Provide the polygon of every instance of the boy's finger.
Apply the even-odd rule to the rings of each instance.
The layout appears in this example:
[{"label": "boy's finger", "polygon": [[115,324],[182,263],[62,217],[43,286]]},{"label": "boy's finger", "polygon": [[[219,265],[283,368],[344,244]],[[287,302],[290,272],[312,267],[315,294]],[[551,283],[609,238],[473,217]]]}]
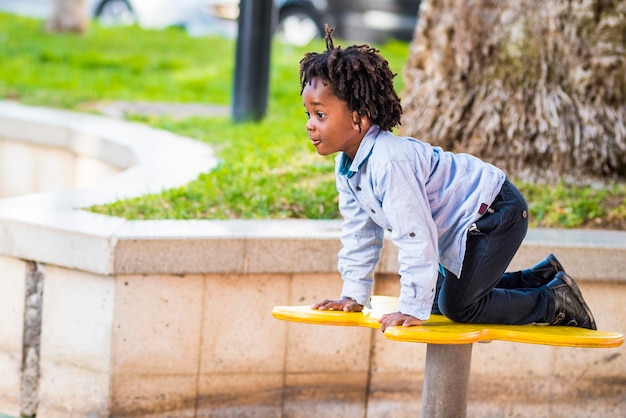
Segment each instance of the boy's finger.
[{"label": "boy's finger", "polygon": [[323,300],[323,301],[318,302],[310,306],[314,309],[321,309],[322,307],[327,305],[327,304],[332,301],[327,300]]}]

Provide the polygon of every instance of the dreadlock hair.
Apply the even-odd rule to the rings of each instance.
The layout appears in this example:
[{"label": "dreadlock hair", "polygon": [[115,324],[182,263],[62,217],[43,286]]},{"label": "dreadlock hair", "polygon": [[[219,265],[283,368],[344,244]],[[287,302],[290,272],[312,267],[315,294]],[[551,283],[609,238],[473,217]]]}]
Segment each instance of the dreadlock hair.
[{"label": "dreadlock hair", "polygon": [[393,128],[399,126],[402,112],[399,98],[393,87],[393,79],[396,75],[391,70],[387,61],[380,55],[379,50],[372,48],[367,44],[350,46],[344,49],[339,46],[335,47],[332,36],[334,29],[326,25],[326,51],[322,53],[308,52],[300,62],[300,74],[301,94],[308,83],[314,78],[320,78],[323,83],[330,86],[337,97],[341,100],[346,102],[351,112],[356,111],[360,115],[368,114],[373,124],[379,125],[382,130],[389,131]]}]

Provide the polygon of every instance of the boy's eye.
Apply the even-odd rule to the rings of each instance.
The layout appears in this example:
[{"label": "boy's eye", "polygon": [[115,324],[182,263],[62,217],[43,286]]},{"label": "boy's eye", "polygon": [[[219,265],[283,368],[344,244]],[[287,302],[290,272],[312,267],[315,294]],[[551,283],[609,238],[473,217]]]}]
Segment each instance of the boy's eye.
[{"label": "boy's eye", "polygon": [[[320,111],[316,111],[315,114],[316,118],[321,119],[325,118],[326,116],[326,114]],[[307,119],[309,119],[311,118],[311,114],[309,111],[305,111],[305,113],[307,117]]]}]

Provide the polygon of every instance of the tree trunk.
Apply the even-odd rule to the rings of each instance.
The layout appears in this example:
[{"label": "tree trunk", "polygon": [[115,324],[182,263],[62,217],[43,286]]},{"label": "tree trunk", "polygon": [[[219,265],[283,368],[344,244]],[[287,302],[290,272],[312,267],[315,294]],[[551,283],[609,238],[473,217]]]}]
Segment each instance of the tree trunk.
[{"label": "tree trunk", "polygon": [[46,29],[52,32],[65,32],[84,33],[87,25],[87,19],[84,10],[84,0],[54,0],[53,3],[51,16],[46,23]]},{"label": "tree trunk", "polygon": [[402,95],[404,111],[402,134],[414,136],[454,152],[468,152],[491,162],[505,170],[510,177],[530,181],[552,182],[559,179],[578,184],[626,178],[626,2],[622,0],[423,0],[418,24],[405,71],[405,89]]}]

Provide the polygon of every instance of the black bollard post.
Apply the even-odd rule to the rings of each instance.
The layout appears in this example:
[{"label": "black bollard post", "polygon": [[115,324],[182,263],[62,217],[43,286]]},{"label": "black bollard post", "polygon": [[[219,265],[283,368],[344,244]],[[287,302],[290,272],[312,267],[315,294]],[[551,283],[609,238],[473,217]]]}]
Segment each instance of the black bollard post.
[{"label": "black bollard post", "polygon": [[241,0],[238,31],[235,70],[234,93],[232,115],[235,122],[257,121],[263,118],[267,109],[269,82],[269,72],[271,44],[275,12],[274,0]]}]

